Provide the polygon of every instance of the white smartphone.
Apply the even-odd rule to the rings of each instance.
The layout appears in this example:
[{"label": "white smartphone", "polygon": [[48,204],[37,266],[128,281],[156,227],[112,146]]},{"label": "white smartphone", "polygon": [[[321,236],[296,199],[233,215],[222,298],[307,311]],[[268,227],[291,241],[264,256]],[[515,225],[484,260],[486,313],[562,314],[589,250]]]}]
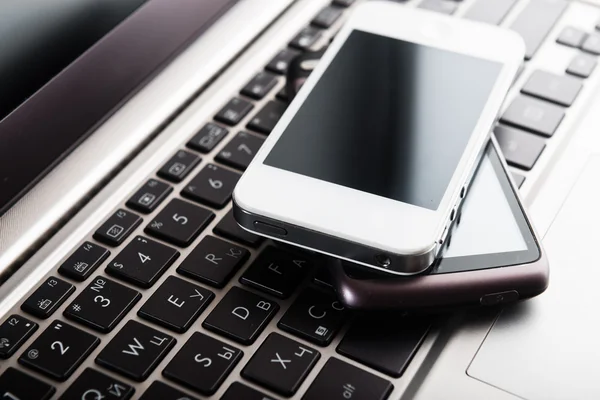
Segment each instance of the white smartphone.
[{"label": "white smartphone", "polygon": [[358,6],[332,42],[316,67],[303,85],[238,183],[233,194],[235,218],[242,227],[257,234],[398,275],[410,275],[422,272],[433,264],[480,159],[501,106],[523,60],[525,49],[522,39],[515,33],[504,29],[400,6],[391,2],[371,1]]}]

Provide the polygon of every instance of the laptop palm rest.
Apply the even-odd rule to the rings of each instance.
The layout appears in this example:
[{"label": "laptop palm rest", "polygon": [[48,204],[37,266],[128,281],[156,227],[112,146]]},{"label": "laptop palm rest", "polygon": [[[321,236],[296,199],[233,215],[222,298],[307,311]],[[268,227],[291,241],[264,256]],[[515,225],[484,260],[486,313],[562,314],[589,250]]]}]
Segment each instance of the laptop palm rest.
[{"label": "laptop palm rest", "polygon": [[502,312],[468,369],[468,375],[510,393],[528,400],[579,399],[600,399],[600,380],[598,364],[600,357],[600,290],[598,286],[600,275],[596,248],[600,245],[600,154],[590,158],[545,237],[544,244],[550,263],[550,285],[547,291],[539,297],[506,309]]}]

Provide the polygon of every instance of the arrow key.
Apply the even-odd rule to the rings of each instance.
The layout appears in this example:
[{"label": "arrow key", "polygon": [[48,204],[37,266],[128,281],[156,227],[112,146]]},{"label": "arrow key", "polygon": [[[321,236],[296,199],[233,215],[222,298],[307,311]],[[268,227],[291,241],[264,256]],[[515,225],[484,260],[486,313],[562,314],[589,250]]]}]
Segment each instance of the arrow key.
[{"label": "arrow key", "polygon": [[233,191],[241,175],[237,173],[209,163],[205,168],[200,171],[189,183],[182,192],[183,196],[190,199],[207,205],[216,208],[221,209],[228,203],[232,196]]}]

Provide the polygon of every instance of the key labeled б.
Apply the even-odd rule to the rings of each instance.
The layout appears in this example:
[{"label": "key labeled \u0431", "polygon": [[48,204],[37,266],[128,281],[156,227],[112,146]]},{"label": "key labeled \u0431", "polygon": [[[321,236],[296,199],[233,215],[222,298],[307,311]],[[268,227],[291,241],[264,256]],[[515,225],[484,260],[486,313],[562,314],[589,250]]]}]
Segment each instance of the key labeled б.
[{"label": "key labeled \u0431", "polygon": [[53,314],[56,309],[72,294],[75,289],[73,285],[61,279],[51,276],[45,282],[41,284],[35,292],[29,296],[27,300],[21,305],[21,309],[26,312],[39,318],[46,319]]},{"label": "key labeled \u0431", "polygon": [[205,168],[200,171],[188,184],[182,191],[182,195],[187,198],[212,207],[220,209],[224,207],[230,201],[234,189],[241,176],[240,174],[212,164],[208,164]]}]

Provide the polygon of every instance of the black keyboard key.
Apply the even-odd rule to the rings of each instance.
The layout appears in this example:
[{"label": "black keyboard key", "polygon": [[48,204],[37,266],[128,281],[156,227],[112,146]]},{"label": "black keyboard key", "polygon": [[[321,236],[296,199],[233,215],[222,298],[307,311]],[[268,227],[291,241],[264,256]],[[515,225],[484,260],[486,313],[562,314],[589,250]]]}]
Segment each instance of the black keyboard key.
[{"label": "black keyboard key", "polygon": [[278,304],[255,294],[237,287],[232,287],[204,321],[203,326],[207,329],[214,331],[243,344],[249,345],[253,343],[275,314],[279,308]]},{"label": "black keyboard key", "polygon": [[338,5],[344,7],[348,7],[355,3],[356,0],[333,0],[333,4]]},{"label": "black keyboard key", "polygon": [[532,73],[522,89],[523,93],[536,97],[561,105],[568,107],[572,105],[580,91],[582,87],[582,83],[579,79],[566,75],[561,76],[549,72],[537,70]]},{"label": "black keyboard key", "polygon": [[137,211],[144,213],[149,213],[155,210],[158,205],[172,192],[172,186],[154,179],[150,179],[132,196],[126,204],[129,207]]},{"label": "black keyboard key", "polygon": [[289,102],[289,97],[286,90],[286,89],[285,85],[276,95],[277,98],[287,103]]},{"label": "black keyboard key", "polygon": [[262,133],[269,134],[273,129],[287,108],[286,104],[278,101],[269,101],[248,123],[247,128]]},{"label": "black keyboard key", "polygon": [[419,8],[421,8],[433,11],[444,14],[451,15],[455,13],[458,8],[459,3],[453,0],[424,0],[419,4]]},{"label": "black keyboard key", "polygon": [[355,320],[351,327],[337,348],[338,352],[343,355],[393,377],[400,377],[425,337],[431,325],[427,320],[408,317],[398,315],[391,319],[389,313],[371,313],[371,314]]},{"label": "black keyboard key", "polygon": [[307,287],[295,300],[278,324],[279,328],[318,345],[325,346],[331,343],[331,342],[346,320],[347,314],[344,308],[337,300],[332,291],[324,291],[309,287]]},{"label": "black keyboard key", "polygon": [[174,338],[161,332],[135,321],[130,320],[100,353],[96,358],[96,362],[102,366],[119,373],[136,381],[142,381],[146,379],[172,348],[176,342]]},{"label": "black keyboard key", "polygon": [[30,346],[19,358],[19,363],[50,377],[60,381],[66,380],[97,346],[100,342],[99,338],[63,322],[57,320],[53,322],[46,329]]},{"label": "black keyboard key", "polygon": [[579,54],[575,56],[568,66],[566,72],[569,74],[583,78],[588,78],[592,73],[597,65],[597,61],[596,57],[590,55],[584,54]]},{"label": "black keyboard key", "polygon": [[246,96],[259,100],[265,97],[270,91],[277,83],[277,79],[275,75],[269,72],[265,71],[261,71],[242,89],[241,93]]},{"label": "black keyboard key", "polygon": [[143,306],[138,312],[139,316],[154,322],[167,328],[181,333],[187,331],[190,327],[213,299],[214,295],[211,291],[173,276],[169,276],[165,281]]},{"label": "black keyboard key", "polygon": [[513,172],[512,175],[514,181],[518,189],[519,188],[520,188],[524,182],[525,181],[525,177],[522,175]]},{"label": "black keyboard key", "polygon": [[215,116],[215,120],[232,126],[238,124],[250,111],[253,107],[252,103],[246,100],[239,98],[235,97],[230,100]]},{"label": "black keyboard key", "polygon": [[182,191],[183,196],[190,199],[207,205],[219,209],[223,208],[231,199],[233,191],[241,175],[237,173],[224,168],[219,167],[213,164],[208,164],[205,168],[201,170],[199,174],[194,177]]},{"label": "black keyboard key", "polygon": [[175,183],[181,182],[193,169],[201,160],[201,158],[194,154],[184,150],[180,150],[156,173],[161,177]]},{"label": "black keyboard key", "polygon": [[186,247],[190,245],[214,218],[214,214],[210,211],[179,199],[173,199],[149,224],[145,229],[145,233],[168,242],[182,247]]},{"label": "black keyboard key", "polygon": [[526,170],[531,170],[544,149],[546,145],[544,139],[526,132],[517,129],[504,126],[497,126],[494,131],[496,138],[508,163],[513,166]]},{"label": "black keyboard key", "polygon": [[322,30],[312,27],[306,27],[295,36],[289,44],[292,47],[302,50],[307,50],[314,46],[317,42],[322,36]]},{"label": "black keyboard key", "polygon": [[239,382],[234,382],[227,390],[224,394],[219,400],[241,400],[239,399],[248,400],[275,400],[267,395],[245,385]]},{"label": "black keyboard key", "polygon": [[312,265],[305,257],[274,247],[267,247],[244,273],[240,280],[243,283],[280,298],[285,298],[289,297],[302,280]]},{"label": "black keyboard key", "polygon": [[344,10],[338,7],[334,6],[327,6],[320,11],[311,22],[315,26],[327,29],[331,27],[343,14]]},{"label": "black keyboard key", "polygon": [[167,246],[141,236],[136,236],[106,268],[107,273],[127,281],[144,288],[148,288],[152,286],[176,259],[179,255],[179,252]]},{"label": "black keyboard key", "polygon": [[65,392],[60,398],[60,400],[100,400],[104,399],[111,400],[125,400],[129,399],[133,396],[135,389],[131,386],[119,380],[113,378],[91,368],[86,368],[83,372]]},{"label": "black keyboard key", "polygon": [[513,22],[510,28],[520,34],[525,41],[526,49],[525,60],[531,59],[568,6],[568,2],[563,0],[531,0],[525,7]]},{"label": "black keyboard key", "polygon": [[143,394],[140,398],[140,400],[198,400],[194,397],[190,396],[185,393],[166,384],[160,381],[154,381],[150,386]]},{"label": "black keyboard key", "polygon": [[12,367],[8,367],[0,377],[0,398],[10,400],[45,400],[50,399],[55,392],[55,388]]},{"label": "black keyboard key", "polygon": [[75,289],[74,286],[67,282],[58,278],[51,276],[45,282],[41,284],[35,292],[31,294],[25,302],[21,305],[21,309],[26,312],[39,318],[46,319],[53,314],[58,307],[72,294]]},{"label": "black keyboard key", "polygon": [[134,305],[138,302],[141,297],[140,293],[134,290],[116,282],[100,276],[97,276],[74,300],[64,311],[64,315],[68,318],[81,323],[93,329],[103,332],[109,332],[114,328]]},{"label": "black keyboard key", "polygon": [[287,48],[282,50],[270,61],[266,67],[266,69],[272,72],[279,74],[286,74],[290,63],[296,57],[300,54],[300,52],[292,49]]},{"label": "black keyboard key", "polygon": [[163,371],[164,376],[204,395],[211,395],[215,393],[239,361],[243,354],[241,350],[196,331]]},{"label": "black keyboard key", "polygon": [[241,170],[245,170],[248,166],[264,142],[263,138],[244,132],[240,132],[218,153],[216,160],[222,163]]},{"label": "black keyboard key", "polygon": [[204,237],[196,247],[180,265],[177,270],[181,274],[218,288],[224,287],[232,277],[248,258],[250,254],[248,250],[209,235]]},{"label": "black keyboard key", "polygon": [[0,358],[6,359],[13,355],[28,338],[37,330],[38,326],[37,324],[17,314],[13,314],[6,319],[0,326]]},{"label": "black keyboard key", "polygon": [[225,128],[217,124],[210,122],[203,126],[200,130],[186,145],[190,148],[205,153],[209,152],[230,132]]},{"label": "black keyboard key", "polygon": [[576,47],[577,48],[581,46],[587,35],[584,31],[578,29],[570,26],[567,26],[562,30],[557,39],[557,43],[572,47]]},{"label": "black keyboard key", "polygon": [[600,55],[600,34],[592,33],[594,34],[589,35],[584,41],[581,47],[582,50],[595,55]]},{"label": "black keyboard key", "polygon": [[259,246],[264,239],[241,228],[234,218],[231,209],[214,228],[215,233],[221,236],[255,248]]},{"label": "black keyboard key", "polygon": [[514,6],[518,0],[478,0],[468,9],[464,15],[464,18],[498,26],[504,19]]},{"label": "black keyboard key", "polygon": [[92,273],[97,269],[99,265],[107,259],[110,253],[107,249],[94,243],[85,241],[65,262],[63,262],[58,271],[60,274],[80,282],[85,280]]},{"label": "black keyboard key", "polygon": [[310,348],[277,333],[271,333],[252,357],[242,372],[242,376],[280,394],[288,397],[293,395],[298,389],[321,355],[317,350]]},{"label": "black keyboard key", "polygon": [[512,102],[501,118],[502,122],[549,137],[553,135],[565,115],[564,109],[559,106],[527,96],[518,96]]},{"label": "black keyboard key", "polygon": [[120,208],[94,233],[94,239],[111,246],[117,246],[123,243],[123,242],[142,221],[142,218],[135,214]]},{"label": "black keyboard key", "polygon": [[347,363],[335,358],[330,358],[325,365],[302,398],[302,400],[319,400],[323,399],[334,400],[343,400],[347,399],[358,400],[386,400],[393,389],[393,385],[388,381]]}]

